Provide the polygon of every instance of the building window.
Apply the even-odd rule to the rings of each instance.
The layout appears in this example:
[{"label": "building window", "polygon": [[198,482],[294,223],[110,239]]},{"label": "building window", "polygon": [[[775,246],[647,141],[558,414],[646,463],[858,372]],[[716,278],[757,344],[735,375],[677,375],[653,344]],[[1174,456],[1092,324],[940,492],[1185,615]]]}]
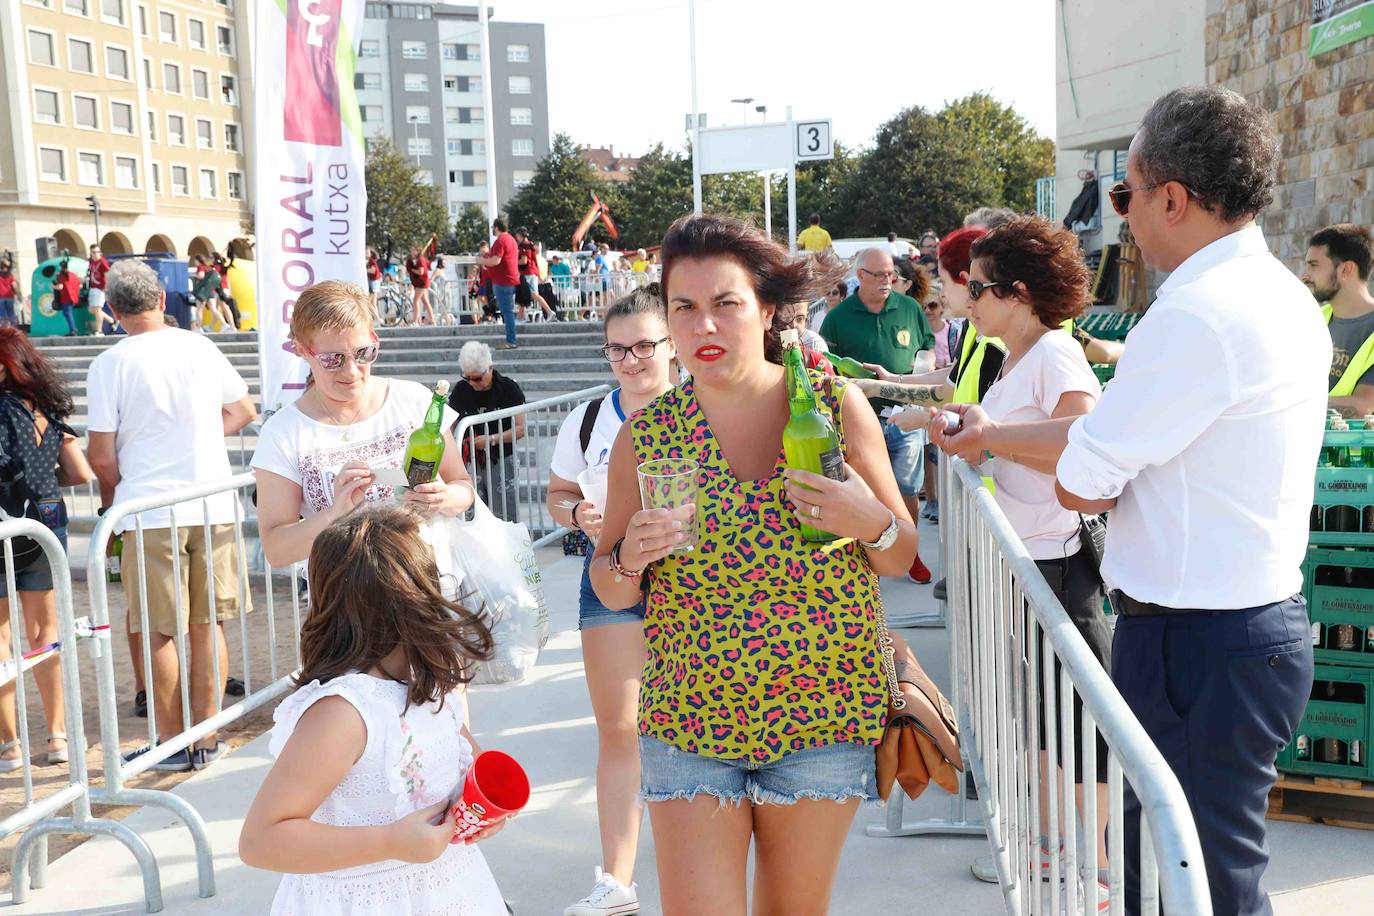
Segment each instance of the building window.
[{"label": "building window", "polygon": [[88,7],[87,0],[64,0],[63,5],[64,11],[70,14],[78,15],[83,17],[88,15]]},{"label": "building window", "polygon": [[99,129],[98,102],[94,97],[82,96],[73,94],[74,124],[78,127],[89,129]]},{"label": "building window", "polygon": [[213,123],[211,120],[198,118],[196,121],[196,131],[198,148],[205,150],[213,149]]},{"label": "building window", "polygon": [[446,142],[446,152],[450,155],[457,155],[461,154],[461,141],[454,139],[448,139]]},{"label": "building window", "polygon": [[221,74],[220,80],[221,86],[221,100],[225,105],[238,106],[237,85],[236,77],[228,74]]},{"label": "building window", "polygon": [[160,39],[165,42],[176,43],[177,39],[177,27],[175,14],[167,11],[159,11],[158,15]]},{"label": "building window", "polygon": [[[482,170],[476,170],[465,174],[465,185],[472,187],[485,187],[487,184],[487,173]],[[467,179],[470,175],[470,181]]]},{"label": "building window", "polygon": [[190,195],[189,186],[189,169],[185,166],[175,165],[171,167],[171,182],[172,192],[174,196],[188,197]]},{"label": "building window", "polygon": [[162,67],[163,71],[163,90],[167,93],[180,95],[182,92],[180,79],[181,75],[180,66],[177,64],[164,62]]},{"label": "building window", "polygon": [[103,185],[103,158],[101,154],[89,152],[78,152],[78,181],[84,185]]},{"label": "building window", "polygon": [[153,142],[157,142],[157,115],[153,110],[149,109],[146,113],[147,126],[149,139]]},{"label": "building window", "polygon": [[234,33],[231,27],[222,25],[216,26],[217,48],[220,55],[233,56],[235,52],[235,48]]},{"label": "building window", "polygon": [[523,157],[529,157],[534,155],[534,143],[533,139],[525,138],[516,138],[512,140],[512,156]]},{"label": "building window", "polygon": [[200,184],[200,197],[208,199],[215,199],[218,197],[217,188],[217,176],[215,170],[211,169],[201,169],[199,172]]},{"label": "building window", "polygon": [[43,89],[34,89],[34,119],[40,123],[57,124],[62,124],[60,110],[60,97],[57,91]]},{"label": "building window", "polygon": [[459,81],[459,77],[445,76],[443,79],[443,91],[458,91]]},{"label": "building window", "polygon": [[47,66],[56,66],[54,39],[51,34],[30,29],[28,33],[29,57],[30,63]]},{"label": "building window", "polygon": [[461,179],[461,170],[450,169],[448,172],[448,183],[458,183]]},{"label": "building window", "polygon": [[224,124],[224,146],[226,151],[233,152],[241,152],[240,141],[240,129],[239,125],[231,123]]},{"label": "building window", "polygon": [[533,124],[533,114],[531,108],[520,107],[520,108],[510,108],[510,124],[513,126],[528,126]]},{"label": "building window", "polygon": [[441,45],[441,57],[445,60],[460,60],[460,48],[464,46],[451,43],[445,43]]},{"label": "building window", "polygon": [[402,57],[406,59],[427,59],[427,46],[425,42],[421,41],[411,41],[407,40],[402,42]]},{"label": "building window", "polygon": [[376,40],[364,40],[360,42],[359,58],[380,58],[380,43]]},{"label": "building window", "polygon": [[379,122],[383,119],[383,106],[369,105],[360,106],[362,121],[366,123]]},{"label": "building window", "polygon": [[517,189],[523,188],[532,182],[534,175],[533,170],[512,170],[513,186]]},{"label": "building window", "polygon": [[463,46],[465,55],[463,59],[471,61],[481,61],[481,49],[480,44],[468,44]]},{"label": "building window", "polygon": [[110,127],[113,132],[129,135],[134,134],[134,109],[130,103],[111,100],[110,105]]},{"label": "building window", "polygon": [[114,160],[115,170],[115,187],[122,189],[138,189],[138,169],[137,160],[132,157],[116,156]]},{"label": "building window", "polygon": [[91,42],[82,39],[68,38],[68,65],[71,70],[90,74],[94,72],[94,56]]},{"label": "building window", "polygon": [[468,123],[462,113],[466,110],[455,107],[445,107],[445,122],[450,124],[461,123]]},{"label": "building window", "polygon": [[416,171],[416,180],[421,183],[427,185],[433,185],[433,175],[431,170],[427,169],[420,169]]},{"label": "building window", "polygon": [[430,156],[432,153],[432,146],[431,139],[427,137],[409,137],[407,140],[407,156]]},{"label": "building window", "polygon": [[471,92],[478,93],[482,92],[482,82],[480,77],[459,77],[459,91],[464,92]]},{"label": "building window", "polygon": [[404,87],[406,92],[425,92],[429,91],[428,76],[425,74],[405,73],[404,78]]},{"label": "building window", "polygon": [[382,89],[381,75],[378,73],[355,73],[355,89],[364,90],[378,90]]},{"label": "building window", "polygon": [[471,153],[474,155],[486,156],[485,140],[474,140],[469,142],[471,143]]},{"label": "building window", "polygon": [[140,34],[144,37],[150,37],[148,18],[148,10],[146,6],[139,5],[138,10],[139,28]]},{"label": "building window", "polygon": [[513,95],[523,95],[531,93],[531,78],[528,76],[510,76],[508,82],[509,93]]},{"label": "building window", "polygon": [[185,131],[185,124],[183,116],[174,114],[167,114],[167,129],[168,141],[170,145],[181,146],[186,146]]},{"label": "building window", "polygon": [[412,123],[427,124],[431,123],[431,114],[429,106],[406,106],[406,119],[408,123]]},{"label": "building window", "polygon": [[243,200],[245,195],[244,188],[244,177],[242,173],[230,171],[226,173],[226,177],[227,195],[230,200]]},{"label": "building window", "polygon": [[143,58],[142,60],[145,88],[151,90],[156,87],[153,78],[152,61],[148,58]]},{"label": "building window", "polygon": [[484,117],[484,112],[482,108],[459,108],[459,123],[483,123]]},{"label": "building window", "polygon": [[124,49],[106,45],[105,49],[106,65],[106,75],[111,78],[125,80],[131,79],[129,64],[129,53]]},{"label": "building window", "polygon": [[46,9],[52,9],[52,0],[26,0],[26,3]]},{"label": "building window", "polygon": [[39,159],[40,177],[44,180],[65,182],[67,179],[65,169],[65,151],[59,148],[39,147]]},{"label": "building window", "polygon": [[208,101],[210,97],[210,88],[209,75],[208,71],[197,69],[192,69],[192,93],[194,98]]},{"label": "building window", "polygon": [[107,22],[120,25],[124,25],[124,0],[101,0],[101,12],[103,20]]},{"label": "building window", "polygon": [[528,63],[530,60],[530,49],[528,45],[519,44],[521,45],[507,45],[506,50],[506,58],[508,63]]},{"label": "building window", "polygon": [[156,163],[150,163],[150,169],[151,181],[152,187],[155,193],[161,193],[162,189],[160,174],[160,166]]},{"label": "building window", "polygon": [[199,50],[206,50],[206,36],[205,23],[200,20],[188,18],[188,24],[187,31],[189,47]]}]

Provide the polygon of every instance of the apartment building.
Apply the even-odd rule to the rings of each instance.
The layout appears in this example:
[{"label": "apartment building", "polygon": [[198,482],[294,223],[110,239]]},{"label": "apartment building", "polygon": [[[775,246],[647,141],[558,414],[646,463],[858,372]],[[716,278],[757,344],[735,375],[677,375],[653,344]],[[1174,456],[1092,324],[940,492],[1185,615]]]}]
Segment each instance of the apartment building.
[{"label": "apartment building", "polygon": [[[536,163],[550,149],[543,25],[489,21],[492,86],[484,87],[477,8],[434,2],[368,2],[354,81],[367,137],[385,136],[414,161],[424,179],[442,189],[450,214],[456,216],[467,203],[486,204],[488,181],[495,181],[500,208],[532,177]],[[487,137],[494,143],[495,177],[487,175]],[[492,112],[486,110],[484,89],[490,88]]]},{"label": "apartment building", "polygon": [[[32,266],[37,238],[52,237],[75,254],[98,240],[107,254],[167,250],[182,257],[224,249],[232,239],[245,235],[244,221],[251,219],[249,176],[251,77],[246,0],[2,0],[0,10],[0,247],[15,250]],[[99,237],[87,197],[94,195],[100,204]]]}]

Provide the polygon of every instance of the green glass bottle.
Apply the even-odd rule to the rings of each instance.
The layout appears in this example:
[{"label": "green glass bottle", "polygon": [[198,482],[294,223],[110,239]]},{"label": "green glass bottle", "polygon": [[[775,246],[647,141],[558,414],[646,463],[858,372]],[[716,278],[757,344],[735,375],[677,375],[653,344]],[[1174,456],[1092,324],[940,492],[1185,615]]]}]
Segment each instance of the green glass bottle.
[{"label": "green glass bottle", "polygon": [[107,552],[106,562],[107,580],[112,583],[121,583],[121,575],[123,544],[122,535],[116,534],[111,539]]},{"label": "green glass bottle", "polygon": [[[804,366],[797,330],[788,328],[780,333],[784,349],[785,382],[791,416],[783,431],[783,441],[786,468],[804,470],[838,480],[844,480],[844,460],[834,426],[819,410],[815,391]],[[835,540],[837,536],[813,527],[803,521],[801,525],[802,536],[809,542],[824,542]]]},{"label": "green glass bottle", "polygon": [[444,438],[441,426],[450,384],[441,378],[436,385],[434,395],[422,426],[414,431],[409,438],[402,465],[409,486],[413,487],[436,480],[444,451]]},{"label": "green glass bottle", "polygon": [[860,362],[850,357],[842,357],[830,352],[824,352],[823,355],[831,364],[839,374],[849,378],[868,379],[876,378],[876,374],[863,366]]}]

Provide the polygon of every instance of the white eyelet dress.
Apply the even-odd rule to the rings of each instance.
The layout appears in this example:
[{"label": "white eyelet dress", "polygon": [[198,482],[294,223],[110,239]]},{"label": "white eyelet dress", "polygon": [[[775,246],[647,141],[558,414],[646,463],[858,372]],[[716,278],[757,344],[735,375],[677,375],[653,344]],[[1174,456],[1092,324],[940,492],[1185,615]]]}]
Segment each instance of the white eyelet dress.
[{"label": "white eyelet dress", "polygon": [[[448,695],[441,710],[437,703],[405,709],[407,685],[353,672],[323,684],[317,680],[300,687],[277,707],[268,749],[279,756],[301,715],[320,697],[340,695],[358,710],[366,726],[367,738],[362,756],[311,817],[315,822],[337,826],[381,826],[449,798],[474,761],[470,744],[460,733],[465,716],[465,699],[459,691]],[[421,916],[506,916],[504,901],[481,851],[474,845],[452,845],[436,861],[420,865],[394,860],[319,874],[283,876],[272,905],[273,916]]]}]

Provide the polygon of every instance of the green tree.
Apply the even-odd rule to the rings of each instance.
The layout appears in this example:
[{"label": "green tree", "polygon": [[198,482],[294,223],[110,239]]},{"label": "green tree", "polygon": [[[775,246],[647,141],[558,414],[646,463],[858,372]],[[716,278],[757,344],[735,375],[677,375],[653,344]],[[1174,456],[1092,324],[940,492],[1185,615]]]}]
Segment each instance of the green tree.
[{"label": "green tree", "polygon": [[368,200],[366,243],[384,254],[389,244],[394,251],[404,254],[411,245],[423,245],[432,233],[444,239],[448,229],[447,210],[436,188],[419,180],[416,168],[388,139],[380,137],[371,140],[365,164],[365,183]]},{"label": "green tree", "polygon": [[574,232],[592,202],[592,194],[602,195],[606,194],[606,184],[582,157],[578,148],[567,134],[559,133],[554,139],[548,154],[539,161],[532,180],[511,199],[507,206],[512,229],[519,226],[528,228],[534,240],[543,242],[551,248],[564,249],[569,245]]},{"label": "green tree", "polygon": [[[810,214],[815,213],[821,216],[821,225],[837,238],[852,236],[855,222],[850,198],[854,191],[853,182],[863,158],[836,141],[833,159],[798,164],[796,182],[796,210],[798,231],[806,227]],[[771,191],[774,235],[786,244],[787,218],[786,172],[775,175]]]},{"label": "green tree", "polygon": [[612,217],[621,235],[620,245],[628,248],[658,246],[672,221],[692,211],[692,175],[690,158],[659,143],[641,157],[630,179],[607,198]]},{"label": "green tree", "polygon": [[481,243],[488,240],[490,236],[489,227],[484,210],[475,203],[467,203],[453,225],[452,231],[444,243],[444,250],[451,252],[471,254],[477,252]]},{"label": "green tree", "polygon": [[999,201],[996,205],[1027,213],[1035,207],[1035,179],[1054,174],[1054,145],[1052,140],[1039,136],[1019,114],[985,93],[976,93],[946,105],[938,116],[967,146],[979,152],[979,167],[991,173],[985,180],[999,186]]}]

